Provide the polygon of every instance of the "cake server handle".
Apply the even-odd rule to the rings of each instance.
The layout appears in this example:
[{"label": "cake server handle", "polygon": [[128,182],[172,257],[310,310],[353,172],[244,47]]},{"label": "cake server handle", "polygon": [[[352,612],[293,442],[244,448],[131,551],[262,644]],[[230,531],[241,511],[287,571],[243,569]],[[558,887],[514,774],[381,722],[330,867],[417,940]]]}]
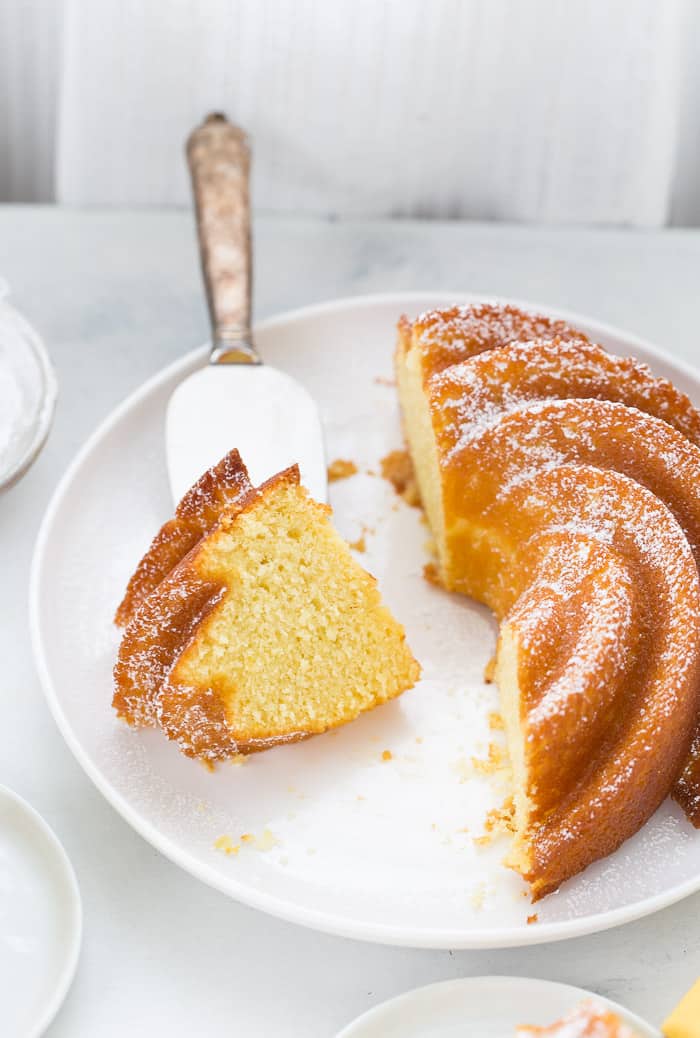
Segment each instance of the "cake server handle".
[{"label": "cake server handle", "polygon": [[249,186],[250,150],[246,134],[220,113],[211,113],[187,140],[186,151],[193,190],[201,263],[212,329],[211,363],[260,364],[261,360],[254,346],[251,328],[251,294],[252,276]]}]

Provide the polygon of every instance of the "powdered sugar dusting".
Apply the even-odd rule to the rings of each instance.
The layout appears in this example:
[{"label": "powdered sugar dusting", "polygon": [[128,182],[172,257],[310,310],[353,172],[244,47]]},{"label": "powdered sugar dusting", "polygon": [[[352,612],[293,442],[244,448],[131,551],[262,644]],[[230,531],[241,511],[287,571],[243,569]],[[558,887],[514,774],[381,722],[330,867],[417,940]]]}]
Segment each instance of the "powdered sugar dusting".
[{"label": "powdered sugar dusting", "polygon": [[[634,833],[671,788],[696,718],[700,611],[700,589],[693,551],[700,543],[700,417],[683,394],[636,361],[612,356],[568,329],[548,334],[546,341],[528,341],[523,331],[538,319],[507,308],[476,307],[422,315],[413,329],[413,344],[422,352],[423,382],[431,409],[442,474],[447,534],[444,563],[450,582],[502,611],[520,643],[519,684],[528,760],[529,839],[534,849],[532,880],[545,892]],[[462,575],[459,561],[472,553],[482,562]]]}]

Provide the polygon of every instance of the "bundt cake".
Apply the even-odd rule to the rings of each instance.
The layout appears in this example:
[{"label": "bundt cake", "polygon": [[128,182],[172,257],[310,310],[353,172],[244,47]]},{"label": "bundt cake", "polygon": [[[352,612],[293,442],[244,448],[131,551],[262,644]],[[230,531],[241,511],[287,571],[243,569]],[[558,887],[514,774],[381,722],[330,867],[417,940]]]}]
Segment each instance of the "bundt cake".
[{"label": "bundt cake", "polygon": [[211,761],[253,752],[325,732],[400,694],[418,680],[419,668],[408,648],[403,630],[381,603],[375,580],[360,567],[329,521],[330,509],[312,500],[300,483],[296,466],[277,475],[255,490],[237,453],[233,451],[195,485],[178,507],[175,519],[163,527],[137,569],[116,615],[126,625],[115,668],[114,708],[132,725],[158,725],[187,755]]},{"label": "bundt cake", "polygon": [[516,1031],[516,1038],[637,1038],[636,1032],[623,1022],[616,1013],[591,1001],[585,1001],[575,1008],[563,1018],[549,1026],[519,1026]]},{"label": "bundt cake", "polygon": [[673,787],[693,823],[700,823],[698,748],[690,749],[700,706],[700,471],[700,418],[685,395],[635,361],[613,357],[571,327],[507,307],[485,305],[425,314],[414,323],[400,322],[395,364],[405,431],[421,497],[437,546],[439,579],[444,586],[487,603],[501,620],[495,667],[514,776],[515,836],[508,862],[529,882],[535,900],[616,848],[643,825]]}]

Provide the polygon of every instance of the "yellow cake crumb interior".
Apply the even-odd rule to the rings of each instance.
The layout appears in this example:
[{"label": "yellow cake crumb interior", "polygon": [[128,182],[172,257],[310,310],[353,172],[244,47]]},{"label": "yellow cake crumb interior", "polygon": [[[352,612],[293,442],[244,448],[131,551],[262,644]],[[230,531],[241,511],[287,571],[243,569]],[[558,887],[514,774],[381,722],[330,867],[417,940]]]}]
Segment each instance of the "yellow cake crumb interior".
[{"label": "yellow cake crumb interior", "polygon": [[404,421],[404,430],[409,446],[421,501],[426,512],[440,561],[444,561],[444,520],[441,499],[441,488],[438,457],[428,400],[423,390],[419,356],[416,350],[408,350],[397,365],[397,379]]},{"label": "yellow cake crumb interior", "polygon": [[526,752],[521,713],[521,703],[518,676],[518,646],[516,633],[508,623],[504,621],[501,625],[495,664],[495,679],[498,687],[512,773],[514,814],[513,818],[515,836],[508,855],[508,864],[522,872],[527,872],[530,862],[530,850],[523,835],[528,831],[531,811],[526,789],[527,782]]},{"label": "yellow cake crumb interior", "polygon": [[403,631],[381,603],[375,580],[354,561],[346,545],[328,521],[328,509],[312,501],[301,486],[283,482],[275,485],[211,539],[196,565],[201,577],[225,585],[227,594],[178,661],[176,681],[210,685],[223,700],[233,735],[244,742],[295,733],[317,733],[355,718],[359,713],[393,697],[418,678],[418,668],[405,643]]}]

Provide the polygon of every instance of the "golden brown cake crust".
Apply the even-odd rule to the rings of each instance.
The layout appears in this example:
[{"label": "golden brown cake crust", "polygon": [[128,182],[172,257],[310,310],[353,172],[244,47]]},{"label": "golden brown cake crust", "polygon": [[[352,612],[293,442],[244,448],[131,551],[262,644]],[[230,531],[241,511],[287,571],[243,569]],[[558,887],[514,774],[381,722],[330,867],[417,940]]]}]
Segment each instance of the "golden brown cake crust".
[{"label": "golden brown cake crust", "polygon": [[423,374],[426,378],[481,352],[511,343],[550,339],[587,341],[586,336],[563,321],[524,311],[514,306],[483,303],[426,311],[412,323],[404,316],[398,322],[398,348],[405,351],[415,346],[421,350]]},{"label": "golden brown cake crust", "polygon": [[176,508],[175,517],[163,525],[129,581],[125,595],[116,612],[115,623],[125,628],[146,598],[196,544],[217,522],[223,508],[241,498],[252,489],[246,469],[237,450],[232,450],[215,466],[205,472],[184,496]]}]

